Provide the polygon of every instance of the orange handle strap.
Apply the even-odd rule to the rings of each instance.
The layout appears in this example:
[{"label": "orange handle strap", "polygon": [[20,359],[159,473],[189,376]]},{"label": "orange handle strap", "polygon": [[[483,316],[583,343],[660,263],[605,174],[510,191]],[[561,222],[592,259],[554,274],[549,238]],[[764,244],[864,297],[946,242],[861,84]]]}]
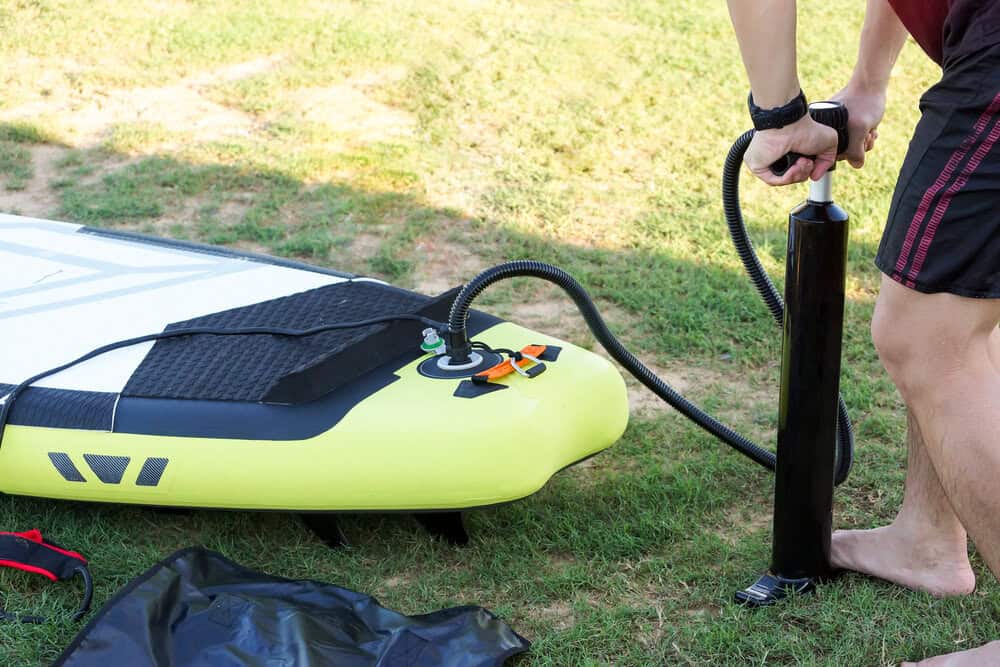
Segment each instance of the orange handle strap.
[{"label": "orange handle strap", "polygon": [[[485,383],[499,379],[514,372],[513,363],[517,363],[520,368],[534,362],[528,358],[523,358],[515,362],[513,359],[508,359],[492,367],[471,377],[474,383]],[[541,345],[526,345],[520,352],[522,355],[537,358],[545,352],[547,346]]]}]

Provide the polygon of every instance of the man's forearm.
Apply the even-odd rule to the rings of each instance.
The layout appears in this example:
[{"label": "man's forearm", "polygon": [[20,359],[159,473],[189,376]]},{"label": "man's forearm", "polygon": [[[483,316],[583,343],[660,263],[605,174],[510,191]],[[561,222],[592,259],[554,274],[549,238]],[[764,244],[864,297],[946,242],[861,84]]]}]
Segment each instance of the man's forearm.
[{"label": "man's forearm", "polygon": [[771,108],[783,105],[796,96],[800,90],[796,65],[796,0],[728,0],[729,11],[739,44],[742,57],[750,82],[755,103],[762,108]]},{"label": "man's forearm", "polygon": [[865,19],[862,31],[857,61],[851,81],[851,85],[870,91],[884,92],[888,85],[889,77],[896,60],[907,38],[908,33],[887,0],[867,0]]}]

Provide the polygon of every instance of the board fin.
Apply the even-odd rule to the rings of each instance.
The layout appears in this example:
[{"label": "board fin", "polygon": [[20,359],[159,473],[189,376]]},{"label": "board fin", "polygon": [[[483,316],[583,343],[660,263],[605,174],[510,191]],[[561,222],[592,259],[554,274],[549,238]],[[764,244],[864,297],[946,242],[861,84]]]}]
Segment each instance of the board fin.
[{"label": "board fin", "polygon": [[469,536],[464,524],[462,512],[458,511],[450,512],[426,512],[414,514],[415,519],[433,536],[444,540],[453,545],[462,546],[468,544]]},{"label": "board fin", "polygon": [[337,521],[336,515],[327,513],[304,513],[300,515],[303,524],[330,548],[339,548],[351,546],[340,527]]}]

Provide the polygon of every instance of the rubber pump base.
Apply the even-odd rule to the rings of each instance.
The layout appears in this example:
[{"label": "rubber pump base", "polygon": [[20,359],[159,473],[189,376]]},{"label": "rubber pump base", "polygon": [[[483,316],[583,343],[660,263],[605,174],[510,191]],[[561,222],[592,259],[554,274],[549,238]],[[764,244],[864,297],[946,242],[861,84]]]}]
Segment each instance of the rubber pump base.
[{"label": "rubber pump base", "polygon": [[792,595],[800,595],[814,592],[816,588],[816,581],[811,577],[792,579],[765,573],[753,584],[747,588],[735,594],[735,601],[742,605],[754,608],[770,606]]}]

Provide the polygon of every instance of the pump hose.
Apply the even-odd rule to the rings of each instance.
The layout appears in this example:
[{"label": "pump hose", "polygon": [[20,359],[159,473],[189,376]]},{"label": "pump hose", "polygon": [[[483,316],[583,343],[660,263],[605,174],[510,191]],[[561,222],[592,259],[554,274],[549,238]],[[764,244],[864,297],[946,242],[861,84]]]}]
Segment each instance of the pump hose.
[{"label": "pump hose", "polygon": [[559,286],[571,297],[583,316],[592,333],[609,354],[650,390],[674,408],[716,437],[722,440],[761,465],[773,471],[776,463],[775,455],[759,446],[694,405],[655,374],[622,345],[609,329],[584,288],[570,275],[557,267],[531,260],[517,260],[493,267],[481,273],[463,287],[453,303],[449,318],[449,325],[454,332],[458,327],[464,328],[472,300],[488,286],[501,280],[521,276],[541,278]]},{"label": "pump hose", "polygon": [[[558,267],[531,260],[515,260],[485,270],[462,287],[450,310],[447,336],[450,348],[462,347],[461,355],[468,351],[467,323],[472,301],[493,283],[516,277],[535,277],[554,283],[570,296],[597,340],[613,358],[646,387],[680,413],[717,438],[772,472],[777,464],[775,455],[700,409],[655,374],[622,345],[610,330],[585,289],[570,275]],[[775,320],[781,325],[784,318],[784,303],[758,259],[746,232],[738,202],[738,183],[742,159],[754,132],[750,131],[740,137],[729,153],[724,169],[723,188],[724,209],[732,238],[742,261]],[[847,478],[853,461],[853,430],[842,399],[839,404],[837,443],[837,461],[834,482],[837,486]]]},{"label": "pump hose", "polygon": [[[722,194],[724,213],[731,238],[739,256],[750,278],[778,326],[782,327],[784,323],[784,301],[759,260],[747,232],[739,203],[739,180],[744,156],[755,132],[750,129],[737,139],[728,153],[723,169]],[[839,396],[838,402],[837,445],[837,460],[834,483],[839,484],[846,479],[853,464],[854,430],[843,397]]]}]

